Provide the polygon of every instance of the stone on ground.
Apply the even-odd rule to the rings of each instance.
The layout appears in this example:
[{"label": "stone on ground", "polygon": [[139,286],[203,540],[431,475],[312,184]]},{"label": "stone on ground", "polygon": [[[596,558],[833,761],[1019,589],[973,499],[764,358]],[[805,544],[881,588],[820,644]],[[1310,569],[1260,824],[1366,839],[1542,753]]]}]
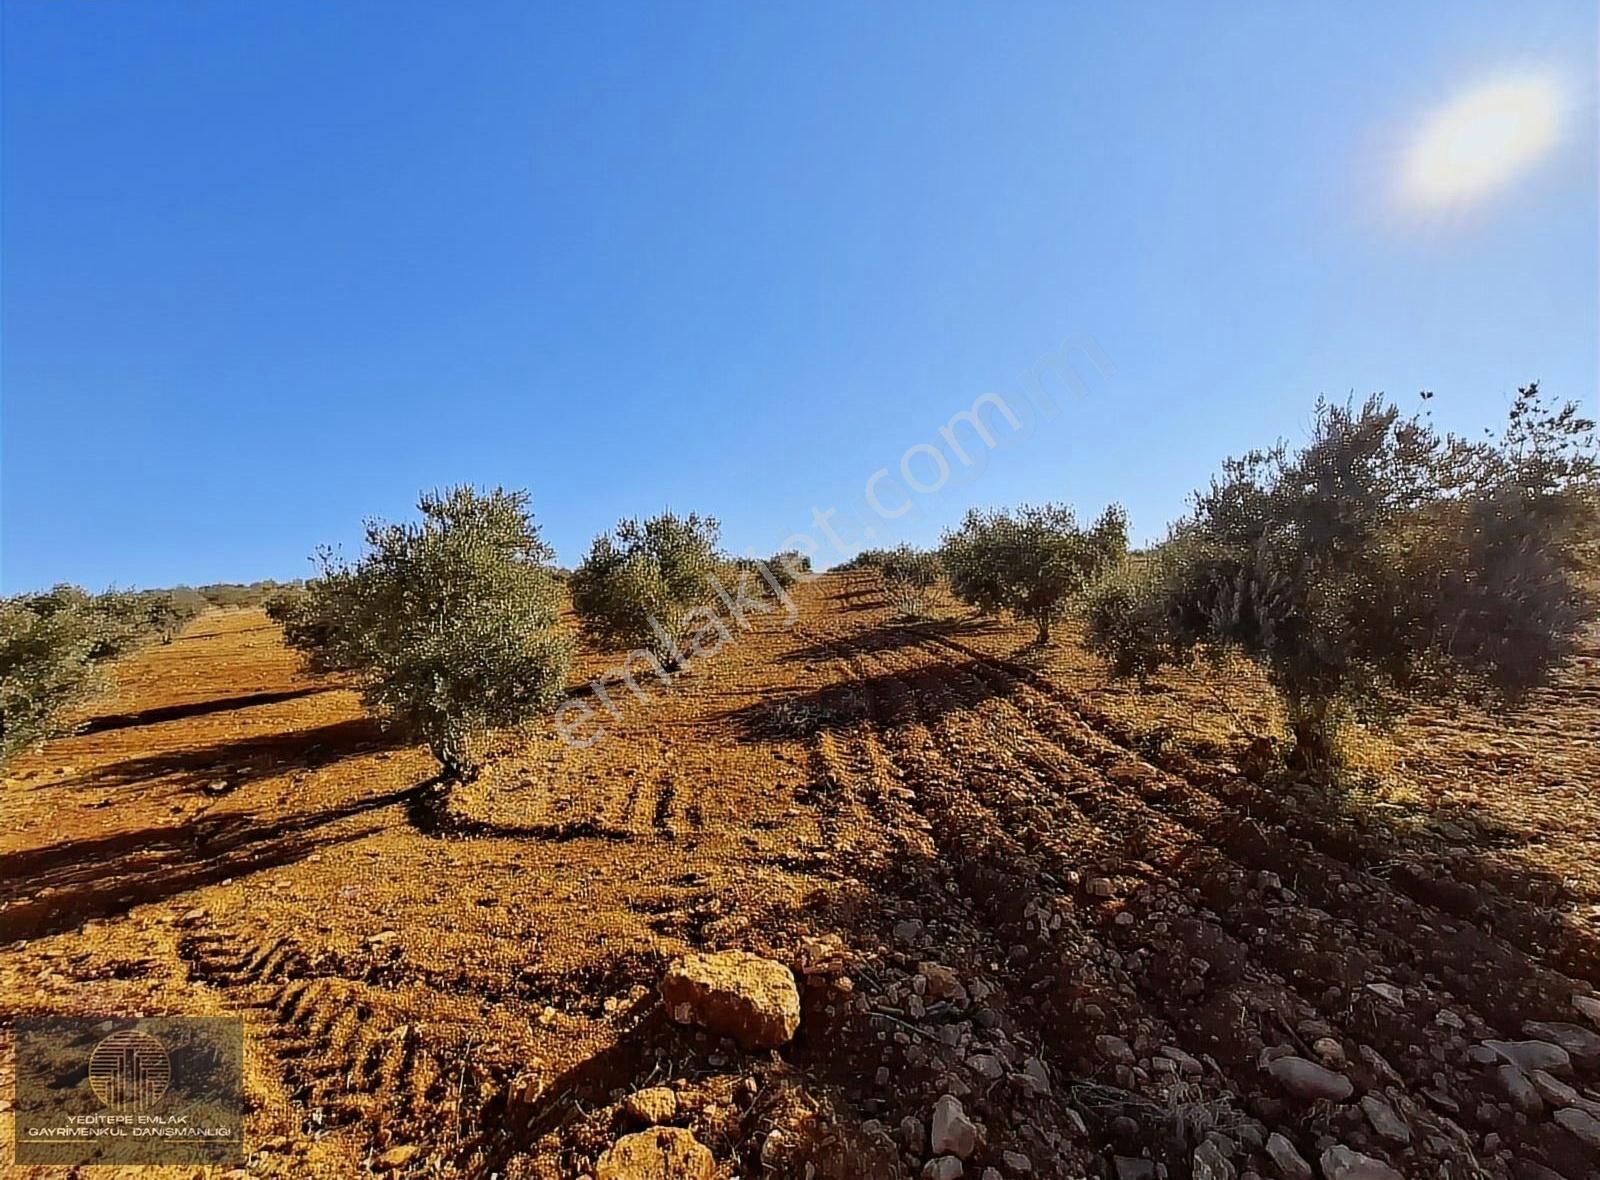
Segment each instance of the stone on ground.
[{"label": "stone on ground", "polygon": [[972,1154],[976,1146],[976,1127],[966,1115],[960,1100],[950,1095],[944,1095],[934,1105],[932,1116],[930,1142],[932,1152],[936,1155],[951,1155],[964,1160]]},{"label": "stone on ground", "polygon": [[677,1115],[678,1101],[676,1092],[667,1087],[659,1086],[640,1090],[630,1095],[624,1102],[624,1113],[635,1121],[648,1125],[655,1125],[671,1121]]},{"label": "stone on ground", "polygon": [[618,1139],[599,1159],[595,1172],[596,1180],[712,1180],[715,1167],[713,1155],[689,1131],[681,1128],[658,1127]]},{"label": "stone on ground", "polygon": [[672,962],[661,982],[661,993],[671,1016],[680,1023],[694,1023],[716,1034],[733,1037],[745,1049],[774,1048],[791,1040],[800,1022],[800,1000],[793,974],[786,965],[743,951],[728,951],[711,954],[691,954]]},{"label": "stone on ground", "polygon": [[1347,1077],[1303,1058],[1292,1056],[1277,1058],[1269,1064],[1268,1071],[1291,1095],[1304,1101],[1328,1100],[1343,1101],[1353,1093],[1353,1085]]}]

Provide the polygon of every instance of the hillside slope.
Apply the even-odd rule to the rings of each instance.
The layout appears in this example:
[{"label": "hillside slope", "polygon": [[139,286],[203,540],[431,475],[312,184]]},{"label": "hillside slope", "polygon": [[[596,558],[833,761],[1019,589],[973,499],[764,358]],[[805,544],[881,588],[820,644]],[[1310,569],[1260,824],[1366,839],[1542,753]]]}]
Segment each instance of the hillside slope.
[{"label": "hillside slope", "polygon": [[[275,629],[257,611],[220,612],[131,661],[84,731],[13,767],[0,800],[0,1014],[243,1013],[248,1033],[249,1176],[579,1176],[630,1122],[620,1100],[645,1085],[674,1087],[679,1114],[729,1175],[917,1176],[936,1098],[953,1092],[982,1128],[965,1172],[1055,1177],[1232,1174],[1282,1175],[1340,1143],[1416,1177],[1593,1177],[1600,1154],[1567,1109],[1600,1116],[1600,1036],[1573,1003],[1600,975],[1600,654],[1595,647],[1526,713],[1510,719],[1420,709],[1396,735],[1357,750],[1366,785],[1340,798],[1261,783],[1244,774],[1275,717],[1251,676],[1168,678],[1143,691],[1112,684],[1070,637],[1040,660],[1023,651],[1027,630],[946,616],[911,627],[890,619],[871,574],[838,574],[801,589],[795,627],[766,616],[666,692],[642,674],[643,703],[612,682],[602,737],[580,749],[546,729],[505,743],[439,826],[418,803],[433,768],[425,754],[392,744],[341,685],[299,679]],[[666,1020],[654,990],[666,962],[688,950],[745,948],[794,966],[805,983],[799,1035],[777,1053],[747,1054]],[[1483,1041],[1567,1039],[1571,1063],[1527,1101]],[[1352,1084],[1349,1096],[1315,1097],[1310,1070],[1287,1086],[1279,1056],[1320,1063]],[[588,653],[578,673],[604,678],[617,654]]]}]

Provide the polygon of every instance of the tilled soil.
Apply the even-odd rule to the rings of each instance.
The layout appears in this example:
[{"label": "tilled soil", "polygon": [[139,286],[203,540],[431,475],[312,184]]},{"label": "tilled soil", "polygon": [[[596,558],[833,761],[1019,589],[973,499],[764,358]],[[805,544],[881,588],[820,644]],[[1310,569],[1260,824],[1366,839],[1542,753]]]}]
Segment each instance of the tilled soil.
[{"label": "tilled soil", "polygon": [[[1,796],[0,1001],[7,1021],[32,1013],[243,1013],[248,1029],[249,1175],[581,1177],[630,1122],[622,1100],[645,1085],[673,1088],[679,1114],[730,1176],[918,1176],[930,1157],[929,1115],[940,1094],[956,1094],[980,1130],[966,1176],[1292,1176],[1340,1144],[1411,1177],[1597,1177],[1600,1157],[1580,1116],[1600,1117],[1600,1035],[1572,997],[1593,995],[1600,955],[1600,680],[1594,648],[1527,712],[1510,719],[1419,708],[1342,794],[1278,781],[1257,762],[1275,721],[1257,682],[1197,675],[1138,687],[1112,684],[1069,637],[1041,656],[1025,650],[1026,630],[950,617],[909,625],[890,617],[872,575],[830,575],[800,590],[796,625],[766,615],[666,690],[640,672],[641,701],[612,678],[578,749],[545,730],[503,745],[480,780],[439,803],[420,752],[394,746],[338,684],[300,680],[274,629],[253,611],[208,616],[175,643],[139,654],[84,732],[15,767]],[[687,950],[748,949],[792,965],[804,983],[801,1031],[783,1050],[754,1054],[669,1021],[655,996],[662,967]],[[1484,1041],[1564,1040],[1574,1052],[1549,1076],[1509,1073]],[[1285,1057],[1319,1064],[1349,1082],[1324,1097],[1280,1082]],[[618,657],[590,653],[580,673],[603,679]]]}]

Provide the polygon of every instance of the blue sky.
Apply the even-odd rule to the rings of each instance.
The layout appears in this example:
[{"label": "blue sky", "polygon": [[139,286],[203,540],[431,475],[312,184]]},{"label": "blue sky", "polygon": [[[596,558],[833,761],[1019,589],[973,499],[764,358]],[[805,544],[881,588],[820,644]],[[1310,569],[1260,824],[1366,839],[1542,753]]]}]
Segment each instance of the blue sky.
[{"label": "blue sky", "polygon": [[[1089,513],[1121,500],[1141,537],[1157,536],[1226,455],[1306,430],[1315,396],[1435,390],[1435,419],[1469,431],[1497,421],[1520,382],[1595,405],[1597,379],[1596,6],[1569,4],[602,4],[18,0],[4,5],[0,583],[8,592],[70,579],[93,587],[301,576],[317,543],[356,544],[363,516],[406,516],[419,489],[464,481],[528,487],[547,537],[569,564],[617,517],[669,507],[719,515],[730,548],[770,551],[824,508],[844,541],[932,541],[970,505],[1064,498]],[[1396,198],[1408,146],[1431,111],[1507,71],[1555,79],[1563,100],[1557,142],[1522,172],[1470,205],[1421,211]],[[893,521],[875,520],[862,499],[866,480],[921,442],[988,390],[1025,405],[1025,375],[1061,356],[1105,359],[1001,446]]]}]

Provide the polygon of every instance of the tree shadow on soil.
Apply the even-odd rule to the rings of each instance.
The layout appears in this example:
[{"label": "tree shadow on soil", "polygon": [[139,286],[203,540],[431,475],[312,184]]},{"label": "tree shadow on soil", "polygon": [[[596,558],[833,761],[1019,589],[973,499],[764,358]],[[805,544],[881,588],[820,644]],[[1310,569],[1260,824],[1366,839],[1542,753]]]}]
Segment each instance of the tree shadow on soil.
[{"label": "tree shadow on soil", "polygon": [[259,693],[149,709],[132,712],[91,717],[77,730],[77,734],[91,734],[155,724],[293,700],[335,690],[329,686],[310,686],[288,690]]},{"label": "tree shadow on soil", "polygon": [[138,905],[165,900],[192,889],[302,859],[320,848],[360,838],[372,829],[364,828],[331,835],[320,831],[330,824],[408,800],[421,789],[415,786],[374,796],[366,796],[331,808],[264,823],[256,813],[196,817],[185,823],[51,845],[0,857],[0,942],[29,940],[74,927],[87,920],[119,915]]},{"label": "tree shadow on soil", "polygon": [[[899,622],[888,624],[850,637],[849,647],[854,650],[872,653],[912,647],[925,639],[990,634],[1002,630],[1001,625],[992,619],[976,618],[962,618]],[[839,657],[840,645],[823,641],[792,650],[781,657],[782,662],[818,662]]]},{"label": "tree shadow on soil", "polygon": [[166,779],[181,788],[196,787],[224,780],[229,789],[291,769],[319,769],[359,753],[397,748],[402,744],[394,736],[386,734],[375,719],[361,717],[306,729],[269,734],[133,758],[90,769],[54,785],[93,788],[112,788]]},{"label": "tree shadow on soil", "polygon": [[[1005,695],[1006,686],[977,675],[978,661],[964,661],[957,663],[931,663],[917,669],[882,674],[782,695],[773,695],[720,716],[735,727],[740,741],[753,743],[807,739],[876,720],[892,726],[900,716],[930,720],[948,712],[966,711],[990,698]],[[888,702],[888,717],[876,716],[873,702]]]},{"label": "tree shadow on soil", "polygon": [[515,824],[484,820],[463,814],[452,807],[451,784],[435,777],[420,785],[406,802],[406,816],[409,823],[421,834],[442,839],[463,839],[486,838],[527,839],[551,843],[564,843],[587,839],[618,843],[634,842],[639,834],[627,830],[611,828],[587,820],[563,824]]}]

